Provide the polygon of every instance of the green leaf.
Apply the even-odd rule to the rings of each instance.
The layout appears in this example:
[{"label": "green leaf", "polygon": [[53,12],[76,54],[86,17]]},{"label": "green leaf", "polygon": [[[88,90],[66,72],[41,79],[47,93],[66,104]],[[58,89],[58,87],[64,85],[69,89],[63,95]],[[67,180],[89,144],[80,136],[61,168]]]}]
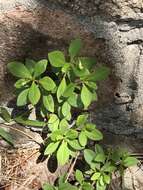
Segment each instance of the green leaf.
[{"label": "green leaf", "polygon": [[65,116],[69,115],[71,108],[71,106],[67,103],[69,102],[64,102],[63,106],[62,107],[62,112],[63,116],[67,117]]},{"label": "green leaf", "polygon": [[55,188],[51,185],[46,183],[46,184],[43,185],[42,189],[45,190],[55,190]]},{"label": "green leaf", "polygon": [[79,115],[77,118],[76,123],[77,126],[81,126],[85,124],[87,120],[88,116],[87,114],[81,114],[83,115]]},{"label": "green leaf", "polygon": [[67,73],[69,70],[71,66],[71,64],[69,63],[65,63],[63,67],[62,66],[62,71],[63,73]]},{"label": "green leaf", "polygon": [[36,63],[34,70],[34,77],[38,77],[39,76],[46,71],[48,61],[45,59],[41,60],[40,61]]},{"label": "green leaf", "polygon": [[0,107],[0,118],[1,116],[3,120],[9,123],[11,120],[11,116],[7,110],[6,108],[2,107]]},{"label": "green leaf", "polygon": [[37,85],[36,85],[34,81],[29,89],[28,97],[30,102],[33,104],[31,105],[35,105],[39,102],[41,94],[39,89]]},{"label": "green leaf", "polygon": [[123,161],[123,165],[126,167],[128,167],[136,165],[139,161],[134,157],[128,156],[130,157],[125,158]]},{"label": "green leaf", "polygon": [[39,80],[39,82],[45,90],[49,91],[53,90],[56,86],[55,82],[49,77],[45,76],[47,77],[43,77],[43,78]]},{"label": "green leaf", "polygon": [[72,95],[75,88],[75,84],[71,83],[70,83],[66,88],[63,94],[64,97],[70,97],[71,95],[71,93]]},{"label": "green leaf", "polygon": [[9,144],[13,145],[13,140],[10,134],[7,132],[2,128],[0,128],[0,136],[8,142]]},{"label": "green leaf", "polygon": [[54,101],[52,95],[47,95],[49,96],[43,96],[43,104],[45,108],[49,111],[53,113],[54,111]]},{"label": "green leaf", "polygon": [[104,174],[103,177],[103,179],[106,184],[110,184],[111,178],[109,175]]},{"label": "green leaf", "polygon": [[68,129],[69,125],[66,119],[65,118],[61,120],[59,125],[60,129],[64,132]]},{"label": "green leaf", "polygon": [[99,181],[97,181],[96,186],[96,190],[106,190],[106,185],[102,186],[101,185]]},{"label": "green leaf", "polygon": [[58,180],[58,182],[59,186],[64,183],[65,183],[67,175],[68,174],[64,174],[60,176]]},{"label": "green leaf", "polygon": [[25,66],[25,65],[19,62],[15,61],[16,62],[10,62],[7,66],[8,70],[15,76],[21,78],[27,78],[31,79],[32,77],[29,71]]},{"label": "green leaf", "polygon": [[63,53],[60,51],[52,51],[54,52],[50,52],[48,55],[49,60],[52,66],[56,67],[60,67],[64,66],[65,62],[65,58]]},{"label": "green leaf", "polygon": [[70,155],[73,159],[74,158],[77,156],[77,151],[73,150],[70,150],[69,148]]},{"label": "green leaf", "polygon": [[50,119],[48,121],[48,129],[49,127],[50,131],[54,131],[58,130],[59,123],[59,119],[57,115],[55,114],[50,114]]},{"label": "green leaf", "polygon": [[94,170],[97,169],[99,172],[101,168],[101,163],[97,162],[99,163],[95,162],[91,162],[93,163],[89,166]]},{"label": "green leaf", "polygon": [[39,112],[40,110],[40,114],[42,118],[45,118],[46,115],[47,117],[49,113],[48,112],[48,111],[42,103],[41,102],[41,106]]},{"label": "green leaf", "polygon": [[96,155],[96,156],[94,160],[94,161],[99,162],[100,162],[104,163],[106,158],[105,154],[103,153],[99,153],[97,154]]},{"label": "green leaf", "polygon": [[26,118],[23,118],[19,116],[19,117],[14,118],[14,122],[15,120],[16,122],[26,126],[26,125],[29,126],[42,127],[44,127],[46,125],[45,122],[36,120],[30,120]]},{"label": "green leaf", "polygon": [[71,94],[71,96],[67,99],[69,100],[67,100],[70,105],[74,107],[78,107],[78,101],[77,103],[78,95],[75,93]]},{"label": "green leaf", "polygon": [[57,86],[55,86],[55,87],[51,92],[52,94],[56,94],[57,88]]},{"label": "green leaf", "polygon": [[66,120],[70,121],[72,116],[70,111],[68,114],[67,112],[67,115],[65,117]]},{"label": "green leaf", "polygon": [[64,141],[63,141],[59,148],[57,152],[57,157],[58,163],[59,165],[63,165],[66,164],[69,159],[69,150],[67,146],[67,143]]},{"label": "green leaf", "polygon": [[77,150],[81,150],[85,147],[80,146],[79,142],[77,141],[79,140],[69,140],[68,143],[73,149]]},{"label": "green leaf", "polygon": [[82,190],[94,190],[91,184],[90,184],[86,182],[84,182],[82,186]]},{"label": "green leaf", "polygon": [[85,170],[85,174],[90,175],[94,173],[95,172],[91,169],[90,169],[86,171]]},{"label": "green leaf", "polygon": [[95,66],[96,62],[95,58],[85,57],[80,57],[79,59],[84,68],[91,69],[92,69],[93,66]]},{"label": "green leaf", "polygon": [[27,84],[30,80],[24,79],[21,79],[17,80],[17,81],[14,85],[15,87],[19,89],[20,88],[21,88]]},{"label": "green leaf", "polygon": [[103,154],[104,154],[104,151],[102,147],[98,144],[97,145],[96,143],[95,148],[96,153]]},{"label": "green leaf", "polygon": [[130,156],[129,151],[128,153],[127,149],[123,148],[118,148],[117,151],[118,151],[118,155],[122,158],[124,159],[125,158]]},{"label": "green leaf", "polygon": [[86,135],[84,131],[82,131],[79,135],[79,141],[81,145],[81,146],[85,146],[87,143],[87,139]]},{"label": "green leaf", "polygon": [[87,123],[86,126],[85,126],[88,131],[93,131],[96,127],[96,125],[92,123]]},{"label": "green leaf", "polygon": [[91,88],[95,90],[97,90],[97,88],[98,88],[96,83],[94,82],[86,81],[88,82],[85,82],[86,85]]},{"label": "green leaf", "polygon": [[91,178],[92,181],[95,181],[99,179],[101,174],[100,172],[97,172],[93,174]]},{"label": "green leaf", "polygon": [[37,62],[31,59],[26,59],[25,64],[28,70],[30,71],[31,75],[33,74],[36,63]]},{"label": "green leaf", "polygon": [[72,41],[69,47],[69,54],[72,60],[78,53],[79,53],[82,45],[82,43],[80,39],[76,39]]},{"label": "green leaf", "polygon": [[59,102],[61,102],[60,98],[63,94],[66,89],[66,85],[67,87],[65,78],[63,78],[58,88],[57,93],[57,98]]},{"label": "green leaf", "polygon": [[88,69],[85,68],[81,69],[78,68],[74,66],[72,68],[74,73],[76,77],[80,77],[82,80],[82,76],[83,77],[90,74]]},{"label": "green leaf", "polygon": [[53,142],[49,144],[46,148],[44,152],[44,155],[48,155],[54,153],[57,149],[58,147],[60,142],[53,143]]},{"label": "green leaf", "polygon": [[98,99],[97,93],[95,92],[93,92],[92,95],[92,101],[97,101]]},{"label": "green leaf", "polygon": [[61,130],[54,130],[56,131],[52,131],[52,133],[50,135],[51,140],[54,141],[58,141],[63,139],[63,134]]},{"label": "green leaf", "polygon": [[83,103],[85,108],[86,108],[91,104],[92,98],[92,94],[84,84],[83,85],[81,92],[81,99]]},{"label": "green leaf", "polygon": [[121,157],[118,149],[115,149],[112,153],[110,157],[114,162],[118,162],[121,161]]},{"label": "green leaf", "polygon": [[76,180],[77,180],[81,185],[84,180],[84,177],[81,171],[77,169],[75,173]]},{"label": "green leaf", "polygon": [[105,80],[108,76],[110,72],[110,69],[104,66],[97,68],[95,72],[89,75],[84,78],[85,80],[94,82],[102,80]]},{"label": "green leaf", "polygon": [[29,89],[29,88],[24,90],[18,95],[17,102],[17,106],[23,106],[27,104],[28,97]]},{"label": "green leaf", "polygon": [[86,130],[85,133],[88,138],[92,140],[98,141],[103,139],[103,135],[102,134],[99,130],[95,129],[91,132],[90,132]]},{"label": "green leaf", "polygon": [[79,95],[75,93],[71,94],[71,96],[67,99],[69,100],[67,100],[70,105],[74,107],[84,108],[83,107],[83,105],[81,101],[80,95]]},{"label": "green leaf", "polygon": [[[63,115],[61,111],[62,108],[61,105],[57,108],[59,118],[63,119]],[[64,119],[65,119],[65,118],[64,117]]]},{"label": "green leaf", "polygon": [[106,164],[100,169],[105,172],[110,172],[111,173],[116,170],[116,167],[115,166],[110,163],[112,162],[106,162],[108,163],[104,163]]},{"label": "green leaf", "polygon": [[73,129],[69,129],[66,133],[67,134],[65,134],[67,138],[72,139],[74,139],[78,137],[78,132],[77,131]]},{"label": "green leaf", "polygon": [[93,153],[93,151],[89,149],[85,149],[84,152],[84,158],[86,162],[87,162],[90,166],[92,162],[96,155],[94,151]]},{"label": "green leaf", "polygon": [[70,185],[72,184],[66,183],[64,183],[60,185],[58,189],[59,190],[78,190],[78,188],[77,187]]},{"label": "green leaf", "polygon": [[103,179],[103,175],[99,177],[101,178],[98,180],[101,186],[105,186],[104,180]]}]

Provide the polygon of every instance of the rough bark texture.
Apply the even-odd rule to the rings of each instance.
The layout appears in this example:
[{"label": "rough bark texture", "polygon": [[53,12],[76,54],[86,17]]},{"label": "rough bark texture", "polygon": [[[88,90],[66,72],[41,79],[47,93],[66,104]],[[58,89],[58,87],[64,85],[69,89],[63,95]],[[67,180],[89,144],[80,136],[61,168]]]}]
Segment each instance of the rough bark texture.
[{"label": "rough bark texture", "polygon": [[[96,57],[98,63],[108,65],[111,69],[111,74],[108,80],[100,85],[99,92],[99,103],[95,105],[96,111],[91,114],[91,118],[95,121],[98,127],[104,129],[107,133],[106,143],[111,145],[114,143],[109,140],[113,137],[114,141],[117,145],[121,142],[135,152],[138,146],[138,150],[143,145],[139,145],[143,136],[143,63],[143,4],[142,0],[84,0],[81,1],[77,0],[70,1],[66,0],[59,0],[55,1],[51,0],[0,0],[0,88],[1,86],[0,102],[4,104],[12,99],[12,90],[13,78],[6,73],[6,64],[12,60],[23,60],[28,57],[38,59],[47,57],[47,52],[52,50],[59,49],[66,50],[71,39],[79,37],[83,40],[85,45],[81,54],[88,55]],[[130,146],[136,141],[137,142],[134,146]],[[118,134],[122,136],[117,140]],[[130,136],[129,138],[124,136]]]}]

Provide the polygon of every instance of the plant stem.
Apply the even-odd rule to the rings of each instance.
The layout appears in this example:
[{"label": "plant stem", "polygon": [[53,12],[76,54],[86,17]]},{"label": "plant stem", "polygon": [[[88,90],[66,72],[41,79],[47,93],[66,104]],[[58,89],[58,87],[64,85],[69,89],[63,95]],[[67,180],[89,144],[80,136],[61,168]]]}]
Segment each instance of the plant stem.
[{"label": "plant stem", "polygon": [[65,182],[69,181],[68,180],[68,179],[72,173],[77,160],[79,155],[79,152],[78,152],[71,166],[66,179]]}]

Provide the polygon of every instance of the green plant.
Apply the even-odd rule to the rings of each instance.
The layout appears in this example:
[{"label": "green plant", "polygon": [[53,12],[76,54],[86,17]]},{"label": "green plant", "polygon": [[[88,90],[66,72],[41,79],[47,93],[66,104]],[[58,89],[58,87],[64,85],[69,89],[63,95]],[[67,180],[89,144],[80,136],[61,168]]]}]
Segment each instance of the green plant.
[{"label": "green plant", "polygon": [[95,150],[88,149],[84,149],[84,154],[85,166],[84,171],[82,168],[82,171],[78,169],[77,168],[74,172],[75,180],[77,180],[73,183],[76,184],[72,187],[70,183],[67,183],[66,178],[59,179],[60,182],[57,185],[53,186],[49,184],[44,184],[43,186],[43,190],[64,190],[64,189],[60,188],[65,186],[65,190],[66,190],[66,188],[72,190],[77,190],[75,189],[82,190],[95,190],[93,189],[100,190],[106,190],[106,189],[110,183],[112,178],[112,173],[115,172],[119,171],[122,176],[124,171],[124,170],[129,167],[137,164],[138,160],[130,155],[128,152],[122,149],[111,150],[103,150],[103,148],[98,144],[95,145]]},{"label": "green plant", "polygon": [[120,171],[121,176],[122,175],[125,168],[135,165],[139,162],[138,161],[136,158],[130,156],[128,152],[124,150],[120,149],[112,150],[108,150],[104,151],[102,147],[98,144],[96,144],[95,147],[95,151],[94,151],[90,149],[85,149],[84,152],[84,158],[86,162],[87,162],[89,166],[89,170],[88,170],[84,173],[87,174],[89,179],[94,182],[96,182],[96,189],[102,190],[106,189],[107,185],[109,185],[111,180],[112,174],[112,173],[116,171]]},{"label": "green plant", "polygon": [[[97,82],[107,78],[109,74],[109,68],[105,67],[106,66],[95,67],[96,62],[94,58],[84,57],[78,56],[82,45],[80,38],[72,41],[69,47],[68,54],[66,57],[61,51],[53,51],[48,54],[48,60],[46,59],[36,62],[37,61],[27,59],[25,64],[15,61],[8,64],[8,69],[14,76],[19,78],[14,85],[16,89],[17,99],[17,106],[23,107],[27,106],[28,110],[12,118],[10,117],[8,123],[15,122],[25,125],[39,127],[46,130],[47,137],[43,142],[45,148],[44,153],[46,157],[55,156],[59,165],[63,165],[71,160],[72,162],[69,172],[62,180],[60,178],[58,185],[54,186],[47,184],[43,186],[43,190],[52,190],[56,189],[61,190],[67,189],[74,190],[78,189],[89,190],[96,188],[98,190],[103,190],[110,182],[112,172],[118,169],[123,170],[124,168],[137,163],[136,159],[124,154],[117,156],[114,151],[104,151],[101,146],[96,143],[102,140],[103,136],[94,123],[89,122],[89,113],[88,109],[92,102],[97,101],[97,96],[96,92],[97,88]],[[82,172],[80,168],[74,169],[79,156],[81,157],[84,162],[84,167]],[[75,174],[76,182],[72,185],[68,182],[71,173]],[[30,120],[29,116],[33,109],[36,110],[36,120]],[[91,142],[94,142],[95,146],[95,151],[88,148]]]},{"label": "green plant", "polygon": [[44,184],[43,186],[43,190],[68,190],[66,189],[73,190],[77,190],[79,189],[75,186],[70,184],[70,183],[64,181],[66,180],[65,175],[61,177],[60,177],[58,181],[58,185],[57,186],[53,186],[49,184]]}]

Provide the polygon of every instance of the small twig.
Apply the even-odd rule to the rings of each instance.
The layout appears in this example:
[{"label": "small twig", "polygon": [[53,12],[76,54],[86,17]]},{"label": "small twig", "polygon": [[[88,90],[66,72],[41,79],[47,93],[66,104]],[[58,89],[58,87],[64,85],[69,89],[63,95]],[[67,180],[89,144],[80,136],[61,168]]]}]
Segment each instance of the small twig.
[{"label": "small twig", "polygon": [[94,187],[95,183],[95,181],[92,182],[92,187]]},{"label": "small twig", "polygon": [[[0,177],[4,179],[5,180],[16,180],[25,181],[25,178],[22,179],[18,177],[17,178],[11,177],[7,177],[4,175],[0,175]],[[1,190],[1,185],[0,188]]]},{"label": "small twig", "polygon": [[0,186],[0,189],[2,189],[10,186],[12,184],[11,183],[4,185]]},{"label": "small twig", "polygon": [[72,173],[77,160],[79,155],[79,152],[78,152],[71,166],[66,179],[65,182],[69,181],[68,180],[68,179]]},{"label": "small twig", "polygon": [[21,162],[23,163],[30,159],[32,157],[40,151],[38,150],[37,150],[31,154],[23,161]]},{"label": "small twig", "polygon": [[23,131],[20,130],[16,128],[14,128],[10,126],[3,123],[2,125],[4,125],[6,127],[16,131],[24,135],[25,136],[26,136],[35,142],[39,145],[41,146],[41,144],[35,140],[32,136],[28,134]]}]

